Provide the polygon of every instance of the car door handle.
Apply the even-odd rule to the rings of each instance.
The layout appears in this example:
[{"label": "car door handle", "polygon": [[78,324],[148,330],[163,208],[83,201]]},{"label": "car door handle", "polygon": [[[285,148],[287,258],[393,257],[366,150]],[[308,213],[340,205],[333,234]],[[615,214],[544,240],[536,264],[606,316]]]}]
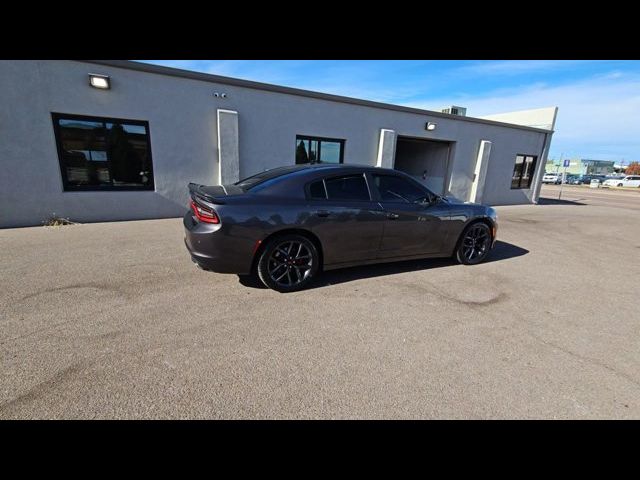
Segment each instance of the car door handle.
[{"label": "car door handle", "polygon": [[330,212],[326,210],[320,210],[316,212],[316,215],[319,217],[328,217],[330,214]]},{"label": "car door handle", "polygon": [[395,220],[399,218],[399,214],[393,213],[388,213],[387,218],[391,220]]}]

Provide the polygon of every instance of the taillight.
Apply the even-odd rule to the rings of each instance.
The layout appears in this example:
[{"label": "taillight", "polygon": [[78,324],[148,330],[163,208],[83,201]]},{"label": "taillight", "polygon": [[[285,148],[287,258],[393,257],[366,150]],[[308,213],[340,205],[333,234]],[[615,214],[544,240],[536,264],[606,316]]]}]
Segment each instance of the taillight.
[{"label": "taillight", "polygon": [[220,222],[219,218],[215,211],[209,207],[203,205],[192,200],[190,204],[191,209],[194,213],[197,219],[202,222],[206,223],[215,224],[219,224]]}]

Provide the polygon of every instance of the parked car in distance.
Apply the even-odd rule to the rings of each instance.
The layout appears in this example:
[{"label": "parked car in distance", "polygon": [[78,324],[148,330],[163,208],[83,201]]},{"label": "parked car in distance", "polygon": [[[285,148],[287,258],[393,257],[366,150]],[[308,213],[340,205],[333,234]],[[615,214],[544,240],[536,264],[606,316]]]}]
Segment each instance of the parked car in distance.
[{"label": "parked car in distance", "polygon": [[578,177],[578,175],[572,174],[567,174],[565,178],[563,183],[566,184],[572,184],[574,180]]},{"label": "parked car in distance", "polygon": [[189,184],[190,209],[184,216],[185,243],[193,261],[205,270],[242,275],[257,275],[264,285],[282,293],[304,289],[320,271],[357,265],[434,257],[455,257],[461,264],[477,264],[486,259],[496,240],[497,212],[491,207],[463,202],[435,194],[408,175],[395,170],[353,165],[315,164],[281,167],[263,172],[230,185],[212,186]]},{"label": "parked car in distance", "polygon": [[601,183],[606,179],[606,175],[578,175],[572,182],[572,184],[576,184],[579,185],[584,184],[588,185],[590,184],[592,180],[596,180]]},{"label": "parked car in distance", "polygon": [[562,174],[552,173],[545,173],[545,174],[542,179],[542,183],[547,184],[560,184],[562,180]]},{"label": "parked car in distance", "polygon": [[640,175],[630,175],[623,178],[610,178],[604,181],[604,185],[608,186],[627,187],[640,187]]},{"label": "parked car in distance", "polygon": [[625,178],[625,174],[614,174],[610,175],[607,175],[606,178],[603,183],[603,186],[617,186],[620,181],[621,180]]}]

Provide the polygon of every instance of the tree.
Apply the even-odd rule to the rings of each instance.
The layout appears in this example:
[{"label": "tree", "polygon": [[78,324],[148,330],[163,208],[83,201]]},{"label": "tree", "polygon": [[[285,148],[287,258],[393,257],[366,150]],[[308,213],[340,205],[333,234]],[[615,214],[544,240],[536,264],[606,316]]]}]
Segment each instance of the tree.
[{"label": "tree", "polygon": [[304,143],[304,141],[299,141],[299,142],[296,149],[296,164],[300,164],[309,163],[309,157],[306,150]]},{"label": "tree", "polygon": [[626,176],[627,175],[640,175],[640,163],[636,161],[635,162],[631,162],[627,167],[625,171]]}]

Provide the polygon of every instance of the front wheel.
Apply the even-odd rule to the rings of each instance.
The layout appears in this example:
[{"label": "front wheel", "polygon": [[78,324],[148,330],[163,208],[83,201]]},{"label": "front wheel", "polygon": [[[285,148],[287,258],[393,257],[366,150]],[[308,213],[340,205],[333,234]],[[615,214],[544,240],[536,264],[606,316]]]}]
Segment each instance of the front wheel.
[{"label": "front wheel", "polygon": [[622,187],[623,185],[624,184],[620,183],[616,186],[618,187]]},{"label": "front wheel", "polygon": [[489,252],[491,243],[491,232],[488,226],[484,223],[474,223],[466,228],[461,237],[456,253],[456,257],[459,262],[466,265],[472,265],[480,263],[485,260]]},{"label": "front wheel", "polygon": [[270,241],[262,253],[258,262],[257,269],[259,278],[267,287],[280,292],[291,292],[303,289],[310,283],[318,271],[319,267],[319,254],[314,244],[306,237],[294,234],[278,236]]}]

